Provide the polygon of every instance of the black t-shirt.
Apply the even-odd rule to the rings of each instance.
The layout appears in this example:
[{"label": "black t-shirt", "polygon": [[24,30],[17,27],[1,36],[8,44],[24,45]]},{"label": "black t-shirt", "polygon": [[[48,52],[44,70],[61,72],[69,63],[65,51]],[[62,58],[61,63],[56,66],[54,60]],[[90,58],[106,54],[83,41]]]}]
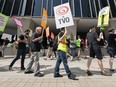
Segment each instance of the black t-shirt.
[{"label": "black t-shirt", "polygon": [[116,40],[116,35],[114,34],[109,34],[108,39],[108,46],[111,47],[116,47],[116,43],[115,38]]},{"label": "black t-shirt", "polygon": [[93,45],[98,44],[97,37],[98,39],[98,34],[95,32],[88,32],[86,38],[88,40],[88,44],[91,45],[92,44]]},{"label": "black t-shirt", "polygon": [[[18,45],[18,49],[26,49],[26,43],[22,42],[19,42]],[[25,37],[28,38],[25,36],[24,38],[24,35],[20,35],[19,38],[22,40],[24,40]]]},{"label": "black t-shirt", "polygon": [[[35,51],[39,52],[41,48],[41,42],[39,41],[35,41],[37,42],[32,42],[32,47],[31,47],[33,52],[37,52]],[[41,36],[41,34],[34,33],[32,36],[32,40]]]}]

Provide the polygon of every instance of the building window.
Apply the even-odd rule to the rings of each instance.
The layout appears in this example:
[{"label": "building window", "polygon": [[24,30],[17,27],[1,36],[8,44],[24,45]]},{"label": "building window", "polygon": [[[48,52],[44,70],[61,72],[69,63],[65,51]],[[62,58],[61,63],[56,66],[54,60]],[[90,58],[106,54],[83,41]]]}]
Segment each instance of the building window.
[{"label": "building window", "polygon": [[34,7],[34,12],[33,16],[41,16],[42,3],[42,0],[35,0]]},{"label": "building window", "polygon": [[1,0],[0,3],[0,13],[1,11],[3,6],[4,0]]},{"label": "building window", "polygon": [[101,3],[101,8],[108,6],[107,1],[108,0],[99,0]]},{"label": "building window", "polygon": [[96,13],[94,2],[95,1],[91,0],[91,4],[92,16],[95,17],[97,16]]},{"label": "building window", "polygon": [[48,7],[47,8],[48,16],[52,16],[52,12],[51,14],[52,11],[51,10],[53,9],[52,4],[52,0],[48,0]]},{"label": "building window", "polygon": [[99,5],[98,0],[95,0],[96,7],[97,13],[98,16],[100,9]]},{"label": "building window", "polygon": [[113,0],[109,0],[111,12],[112,12],[113,17],[116,17],[116,7]]},{"label": "building window", "polygon": [[[53,7],[60,5],[61,5],[62,1],[63,0],[53,0]],[[51,12],[53,12],[52,15],[53,17],[54,15],[54,11]],[[53,9],[52,8],[52,10],[53,10]]]},{"label": "building window", "polygon": [[12,15],[18,15],[20,5],[21,1],[22,0],[15,0],[15,2]]},{"label": "building window", "polygon": [[8,16],[10,15],[12,6],[14,0],[6,0],[4,8],[2,13]]},{"label": "building window", "polygon": [[90,9],[89,0],[81,0],[82,4],[82,9],[83,17],[91,17]]},{"label": "building window", "polygon": [[31,16],[29,15],[31,15],[32,5],[32,1],[34,0],[27,0],[26,6],[25,15]]},{"label": "building window", "polygon": [[80,1],[81,0],[74,0],[75,13],[76,18],[77,17],[81,17],[80,4],[79,5]]},{"label": "building window", "polygon": [[47,0],[43,0],[43,8],[45,8],[46,10]]},{"label": "building window", "polygon": [[67,3],[69,1],[67,0],[62,0],[63,3]]}]

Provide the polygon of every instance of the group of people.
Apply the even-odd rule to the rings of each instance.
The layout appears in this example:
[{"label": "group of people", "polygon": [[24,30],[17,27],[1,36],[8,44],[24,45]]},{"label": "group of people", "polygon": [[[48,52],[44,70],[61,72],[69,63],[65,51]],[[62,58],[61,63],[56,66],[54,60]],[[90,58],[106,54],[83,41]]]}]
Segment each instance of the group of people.
[{"label": "group of people", "polygon": [[[25,68],[24,64],[26,52],[26,45],[28,41],[28,36],[30,32],[30,31],[28,28],[24,33],[24,34],[19,36],[17,40],[18,43],[17,54],[16,56],[10,64],[9,66],[9,70],[12,70],[12,68],[15,62],[21,57],[21,70],[24,70],[25,75],[26,74],[33,73],[32,66],[35,61],[34,74],[34,76],[41,77],[45,75],[40,72],[39,55],[40,57],[41,43],[43,38],[42,33],[42,29],[41,27],[37,27],[35,31],[32,36],[30,45],[31,53],[31,57],[29,62]],[[87,63],[87,70],[86,72],[88,76],[92,75],[92,72],[90,71],[90,67],[92,60],[92,59],[96,57],[98,60],[98,64],[101,70],[101,74],[107,76],[111,76],[111,74],[106,72],[104,69],[102,60],[103,58],[103,54],[102,54],[100,46],[98,42],[102,39],[103,35],[102,31],[98,37],[95,26],[94,28],[93,26],[87,34],[86,39],[86,44],[78,35],[78,38],[76,42],[76,45],[80,47],[81,44],[77,43],[80,41],[83,41],[83,45],[85,45],[88,50],[89,47],[90,52],[89,56]],[[58,37],[54,39],[58,39],[53,41],[56,41],[57,46],[55,46],[57,50],[57,59],[56,64],[54,70],[54,76],[55,78],[59,77],[63,77],[60,73],[60,69],[59,69],[61,62],[63,62],[65,70],[69,79],[71,79],[75,80],[76,79],[76,75],[73,74],[69,68],[67,58],[68,48],[69,50],[70,46],[66,37],[67,37],[67,29],[64,27],[60,29],[60,33],[55,37]],[[110,71],[114,71],[113,67],[113,58],[115,57],[116,53],[116,35],[114,33],[114,29],[110,29],[112,30],[109,30],[109,35],[107,41],[107,45],[108,45],[107,49],[109,54],[110,54],[111,59],[109,61],[110,67]],[[45,60],[50,56],[52,56],[48,54],[52,54],[51,52],[53,51],[53,47],[54,43],[50,41],[52,40],[49,36],[47,40],[47,41],[49,45],[48,50],[48,52],[46,58],[44,58]],[[78,56],[79,58],[80,56],[80,51],[79,49]],[[86,53],[85,56],[86,58]]]}]

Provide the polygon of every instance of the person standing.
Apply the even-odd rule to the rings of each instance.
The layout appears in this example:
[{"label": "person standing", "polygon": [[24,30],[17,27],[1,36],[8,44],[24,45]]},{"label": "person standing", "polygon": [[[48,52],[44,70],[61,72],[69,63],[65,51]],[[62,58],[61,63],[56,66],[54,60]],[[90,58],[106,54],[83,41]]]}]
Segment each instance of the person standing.
[{"label": "person standing", "polygon": [[109,70],[112,71],[114,71],[113,66],[113,60],[115,56],[116,50],[116,35],[114,33],[114,29],[110,29],[108,30],[109,34],[107,42],[108,44],[107,50],[110,56],[109,62],[110,68]]},{"label": "person standing", "polygon": [[24,74],[25,73],[26,74],[33,73],[33,71],[31,69],[34,62],[35,62],[34,72],[34,76],[40,77],[44,76],[41,72],[40,74],[40,69],[39,58],[41,46],[41,41],[43,37],[42,36],[41,31],[42,33],[42,28],[41,27],[37,27],[36,30],[36,31],[32,36],[32,46],[31,47],[32,55],[28,64],[26,67]]},{"label": "person standing", "polygon": [[77,47],[77,58],[79,59],[80,58],[80,54],[81,48],[80,50],[81,46],[81,39],[79,34],[77,37],[77,41],[76,39],[75,43]]},{"label": "person standing", "polygon": [[103,35],[101,32],[99,37],[96,31],[96,29],[97,28],[93,27],[89,30],[91,31],[87,33],[86,40],[86,48],[88,48],[87,43],[87,41],[89,45],[90,55],[89,53],[90,57],[87,62],[87,72],[86,72],[88,76],[94,75],[90,72],[90,66],[93,58],[95,58],[95,56],[96,56],[98,60],[98,64],[101,70],[101,75],[110,76],[111,76],[111,74],[106,72],[103,67],[103,62],[102,61],[103,57],[102,54],[101,49],[98,43],[101,39],[101,38]]},{"label": "person standing", "polygon": [[51,61],[53,58],[52,53],[53,53],[52,49],[53,51],[53,41],[51,37],[49,35],[47,38],[48,50],[46,57],[47,58],[43,58],[46,60],[52,56]]},{"label": "person standing", "polygon": [[2,49],[3,56],[2,54],[3,58],[4,56],[4,52],[9,42],[8,38],[5,38],[3,42]]},{"label": "person standing", "polygon": [[63,63],[64,67],[69,79],[71,79],[75,80],[76,75],[73,75],[69,68],[68,64],[67,63],[66,53],[67,49],[67,44],[66,39],[67,29],[63,27],[62,29],[61,27],[61,31],[58,36],[58,49],[57,47],[58,52],[56,53],[58,53],[58,57],[56,63],[54,71],[54,76],[55,78],[59,77],[63,77],[59,72],[59,68],[62,61],[63,61]]},{"label": "person standing", "polygon": [[20,59],[21,55],[22,56],[21,61],[21,70],[25,70],[24,64],[26,52],[26,49],[27,37],[29,34],[30,30],[28,28],[24,33],[24,35],[20,35],[18,39],[17,38],[18,45],[17,52],[16,56],[10,64],[9,66],[9,70],[12,70],[12,67],[17,60]]}]

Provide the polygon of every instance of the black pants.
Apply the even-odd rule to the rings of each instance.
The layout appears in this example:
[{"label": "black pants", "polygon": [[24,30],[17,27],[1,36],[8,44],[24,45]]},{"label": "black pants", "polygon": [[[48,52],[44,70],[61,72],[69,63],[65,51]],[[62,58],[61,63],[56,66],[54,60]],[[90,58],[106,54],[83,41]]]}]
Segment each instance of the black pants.
[{"label": "black pants", "polygon": [[26,53],[26,49],[18,49],[17,51],[17,55],[16,56],[13,60],[10,65],[11,68],[17,60],[20,59],[21,55],[22,56],[21,61],[21,69],[25,68],[24,67],[24,62]]}]

